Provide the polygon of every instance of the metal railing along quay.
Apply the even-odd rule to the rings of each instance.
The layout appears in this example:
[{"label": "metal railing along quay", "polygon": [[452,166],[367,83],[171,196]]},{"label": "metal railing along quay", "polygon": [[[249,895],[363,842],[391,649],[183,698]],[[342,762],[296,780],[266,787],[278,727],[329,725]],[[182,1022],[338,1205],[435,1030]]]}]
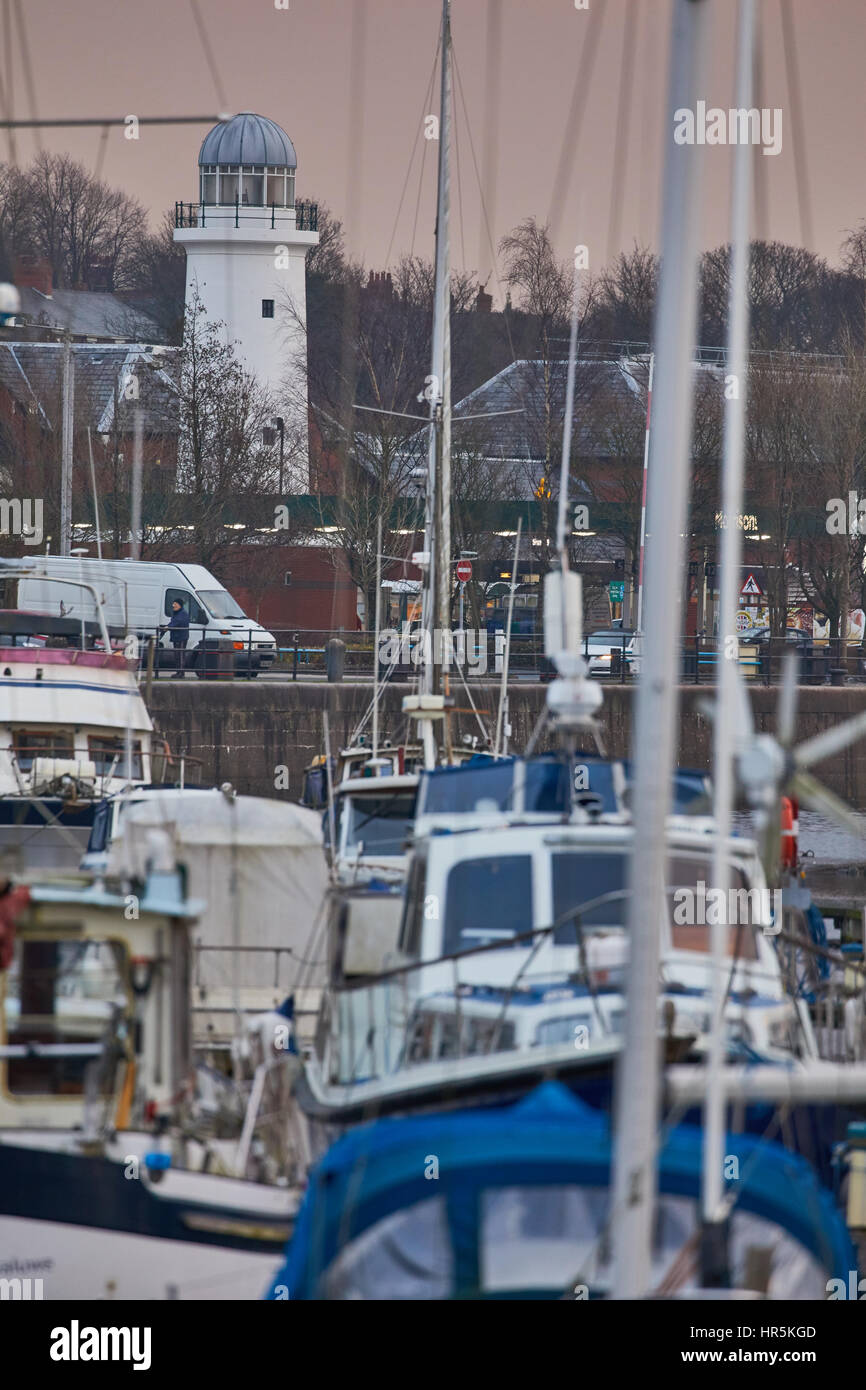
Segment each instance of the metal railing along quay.
[{"label": "metal railing along quay", "polygon": [[[278,675],[288,679],[361,680],[374,678],[374,632],[318,629],[269,629],[275,645],[262,646],[262,631],[216,636],[193,623],[183,659],[183,674],[218,680],[241,679]],[[738,658],[747,683],[770,686],[780,682],[786,653],[796,652],[799,685],[866,684],[866,648],[850,643],[845,657],[838,639],[796,642],[781,637],[752,642],[740,640]],[[632,633],[626,632],[620,637],[584,635],[583,652],[591,676],[608,683],[629,684],[640,678],[641,650]],[[468,680],[500,678],[505,654],[505,633],[501,630],[451,634],[451,668],[459,667]],[[682,684],[714,686],[724,643],[698,634],[679,641],[679,679]],[[512,681],[546,681],[554,679],[555,671],[545,654],[541,634],[514,633],[511,638],[509,671]],[[379,675],[382,680],[411,681],[423,665],[425,654],[421,633],[404,631],[397,645],[380,645]],[[166,634],[140,631],[139,661],[141,673],[156,681],[177,673],[179,662]],[[433,659],[441,663],[445,651],[433,649]]]}]

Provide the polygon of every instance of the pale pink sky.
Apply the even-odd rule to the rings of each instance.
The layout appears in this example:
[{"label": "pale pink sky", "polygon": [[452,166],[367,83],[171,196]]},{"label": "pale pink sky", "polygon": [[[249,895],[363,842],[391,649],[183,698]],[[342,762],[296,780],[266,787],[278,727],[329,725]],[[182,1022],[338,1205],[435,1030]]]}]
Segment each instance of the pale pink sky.
[{"label": "pale pink sky", "polygon": [[[573,0],[453,0],[454,43],[468,108],[469,126],[457,92],[460,201],[454,164],[452,247],[454,263],[475,271],[485,263],[479,197],[469,138],[483,166],[489,13],[499,7],[502,33],[500,99],[494,127],[498,191],[492,213],[494,241],[527,214],[548,218],[575,76],[590,25],[604,13],[582,132],[572,152],[570,183],[557,240],[563,255],[577,240],[589,246],[591,268],[598,269],[607,255],[624,23],[636,23],[636,51],[618,244],[657,241],[662,126],[667,72],[670,0],[590,0],[590,13],[575,10]],[[276,10],[274,0],[198,0],[230,111],[253,109],[283,124],[299,151],[298,195],[323,199],[344,219],[350,250],[372,267],[383,267],[416,134],[421,122],[439,22],[438,0],[289,0],[289,10]],[[25,0],[39,116],[214,113],[222,107],[196,31],[190,0]],[[806,159],[815,250],[835,261],[843,233],[866,215],[866,0],[793,0],[804,109]],[[155,216],[178,199],[196,199],[196,154],[207,127],[144,128],[137,143],[110,131],[102,176],[139,197]],[[765,235],[800,243],[793,133],[781,34],[780,0],[763,0],[764,105],[783,109],[783,151],[777,158],[757,156],[768,199]],[[715,18],[714,59],[706,99],[725,108],[731,103],[734,0],[711,0]],[[729,149],[709,149],[704,240],[709,246],[726,240]],[[94,167],[100,143],[99,131],[51,130],[42,135],[46,148],[69,151]],[[435,143],[428,145],[414,250],[431,254]],[[416,153],[390,259],[412,247],[422,139]],[[23,74],[14,63],[14,114],[30,114]],[[18,133],[18,160],[27,160],[35,148],[32,132]],[[352,44],[358,11],[366,15],[365,53]],[[351,113],[352,75],[361,92],[361,121]]]}]

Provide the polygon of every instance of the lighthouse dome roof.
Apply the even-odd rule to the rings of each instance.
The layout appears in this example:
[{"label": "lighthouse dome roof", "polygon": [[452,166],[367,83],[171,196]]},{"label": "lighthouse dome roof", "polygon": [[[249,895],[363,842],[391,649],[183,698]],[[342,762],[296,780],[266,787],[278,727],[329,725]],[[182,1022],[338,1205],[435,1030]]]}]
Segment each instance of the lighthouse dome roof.
[{"label": "lighthouse dome roof", "polygon": [[272,120],[250,112],[241,112],[226,122],[215,125],[202,142],[198,161],[199,165],[264,165],[295,169],[297,165],[296,153],[292,142],[284,130]]}]

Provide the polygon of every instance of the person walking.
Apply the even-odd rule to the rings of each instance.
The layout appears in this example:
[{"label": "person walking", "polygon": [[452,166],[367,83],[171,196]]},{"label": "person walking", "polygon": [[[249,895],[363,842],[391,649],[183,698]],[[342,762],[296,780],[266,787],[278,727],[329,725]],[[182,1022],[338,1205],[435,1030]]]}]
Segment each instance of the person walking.
[{"label": "person walking", "polygon": [[174,649],[176,669],[171,679],[184,679],[184,672],[185,650],[188,644],[190,623],[188,613],[181,599],[174,599],[172,603],[172,615],[168,625],[170,641]]}]

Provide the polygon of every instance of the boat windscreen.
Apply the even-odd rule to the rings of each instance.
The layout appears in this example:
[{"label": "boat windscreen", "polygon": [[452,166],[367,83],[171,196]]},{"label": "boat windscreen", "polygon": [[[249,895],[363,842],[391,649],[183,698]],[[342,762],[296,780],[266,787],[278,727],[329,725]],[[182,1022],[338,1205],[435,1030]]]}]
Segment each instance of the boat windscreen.
[{"label": "boat windscreen", "polygon": [[397,856],[405,853],[407,840],[410,834],[414,819],[416,791],[409,790],[404,792],[386,794],[380,797],[362,796],[344,798],[347,803],[345,811],[349,817],[346,845],[348,854],[357,853],[361,845],[365,854]]},{"label": "boat windscreen", "polygon": [[477,810],[481,802],[500,810],[511,809],[514,774],[514,762],[510,759],[503,759],[481,766],[438,770],[424,774],[423,808],[425,814],[460,813],[469,814]]},{"label": "boat windscreen", "polygon": [[447,954],[500,942],[507,947],[511,938],[532,929],[532,859],[530,855],[506,855],[468,860],[455,864],[449,872],[446,890],[443,953]]},{"label": "boat windscreen", "polygon": [[[609,853],[564,851],[553,856],[553,899],[556,945],[576,944],[576,923],[570,914],[606,895],[616,895],[579,914],[584,930],[595,931],[626,927],[628,914],[628,866],[626,856],[618,851]],[[674,855],[669,858],[667,895],[672,949],[706,953],[710,951],[711,926],[715,912],[711,862],[702,856]],[[769,922],[769,894],[766,889],[750,888],[741,869],[731,864],[729,893],[718,909],[727,927],[727,955],[742,960],[756,960],[758,955],[755,928]]]}]

